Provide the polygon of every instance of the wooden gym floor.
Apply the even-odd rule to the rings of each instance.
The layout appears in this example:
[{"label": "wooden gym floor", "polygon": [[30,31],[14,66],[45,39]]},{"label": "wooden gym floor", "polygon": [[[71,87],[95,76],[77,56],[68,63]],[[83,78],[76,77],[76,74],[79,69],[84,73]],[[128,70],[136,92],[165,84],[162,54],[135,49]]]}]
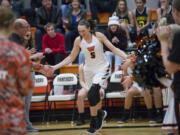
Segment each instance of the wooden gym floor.
[{"label": "wooden gym floor", "polygon": [[[166,135],[167,133],[167,132],[162,130],[161,128],[161,124],[149,124],[146,120],[142,120],[130,121],[128,123],[122,124],[118,124],[116,119],[113,120],[109,120],[105,123],[104,128],[97,132],[96,135]],[[87,120],[86,123],[88,123],[83,126],[76,126],[76,123],[72,124],[68,121],[62,122],[64,121],[59,121],[61,122],[55,122],[47,123],[41,124],[43,123],[33,123],[34,127],[40,129],[40,132],[34,133],[29,133],[26,135],[87,135],[86,130],[87,130],[89,126],[89,122]]]}]

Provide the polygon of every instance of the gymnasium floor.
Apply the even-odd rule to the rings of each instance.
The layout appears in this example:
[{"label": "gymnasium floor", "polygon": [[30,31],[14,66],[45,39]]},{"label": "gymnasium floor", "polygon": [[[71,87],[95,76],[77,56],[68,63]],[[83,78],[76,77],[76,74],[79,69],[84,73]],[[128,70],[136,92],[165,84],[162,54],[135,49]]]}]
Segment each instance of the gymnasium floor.
[{"label": "gymnasium floor", "polygon": [[[117,120],[108,120],[105,124],[103,129],[102,129],[95,134],[98,135],[165,135],[168,133],[162,130],[161,129],[161,125],[159,124],[150,124],[144,120],[142,120],[130,121],[129,123],[121,124],[117,124]],[[40,129],[40,132],[36,133],[29,133],[26,135],[87,135],[86,131],[89,126],[88,123],[90,122],[87,122],[87,124],[83,126],[76,126],[74,122],[74,124],[69,123],[71,122],[69,121],[64,122],[60,121],[62,122],[53,122],[46,124],[48,123],[41,124],[43,123],[33,123],[33,124],[35,127]]]}]

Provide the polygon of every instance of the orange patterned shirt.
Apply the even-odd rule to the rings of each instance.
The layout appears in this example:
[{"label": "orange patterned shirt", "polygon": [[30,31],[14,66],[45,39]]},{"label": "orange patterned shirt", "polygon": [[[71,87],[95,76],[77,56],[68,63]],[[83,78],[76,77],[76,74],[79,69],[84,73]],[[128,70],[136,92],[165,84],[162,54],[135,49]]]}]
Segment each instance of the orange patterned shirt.
[{"label": "orange patterned shirt", "polygon": [[29,56],[25,49],[15,43],[11,42],[8,40],[0,39],[0,135],[21,135],[25,134],[26,130],[25,125],[25,121],[24,106],[23,97],[28,94],[29,90],[31,90],[33,86],[33,85],[30,73],[31,67]]}]

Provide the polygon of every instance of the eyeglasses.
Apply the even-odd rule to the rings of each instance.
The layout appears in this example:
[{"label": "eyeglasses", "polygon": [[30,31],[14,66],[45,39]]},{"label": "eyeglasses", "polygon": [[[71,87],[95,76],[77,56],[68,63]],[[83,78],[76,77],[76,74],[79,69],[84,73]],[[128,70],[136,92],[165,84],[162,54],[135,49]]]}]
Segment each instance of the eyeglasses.
[{"label": "eyeglasses", "polygon": [[23,25],[22,28],[29,28],[29,26]]}]

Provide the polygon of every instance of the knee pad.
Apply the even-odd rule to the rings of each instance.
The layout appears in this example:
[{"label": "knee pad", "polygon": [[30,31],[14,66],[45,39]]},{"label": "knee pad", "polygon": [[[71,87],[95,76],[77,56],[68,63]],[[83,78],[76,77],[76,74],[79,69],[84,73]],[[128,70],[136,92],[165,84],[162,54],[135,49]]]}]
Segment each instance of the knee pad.
[{"label": "knee pad", "polygon": [[94,106],[98,104],[100,100],[100,91],[99,93],[100,88],[101,88],[99,84],[92,84],[92,85],[88,93],[88,100],[90,104],[90,106]]}]

